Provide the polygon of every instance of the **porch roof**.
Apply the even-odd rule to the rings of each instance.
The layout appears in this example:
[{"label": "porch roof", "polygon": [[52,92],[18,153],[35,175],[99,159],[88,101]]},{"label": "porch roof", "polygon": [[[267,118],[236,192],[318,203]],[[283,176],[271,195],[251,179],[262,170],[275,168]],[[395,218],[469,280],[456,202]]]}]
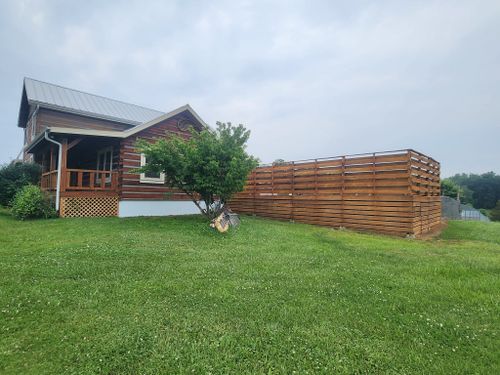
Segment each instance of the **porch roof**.
[{"label": "porch roof", "polygon": [[[127,138],[160,122],[185,112],[189,113],[196,119],[199,124],[200,129],[204,127],[210,129],[209,125],[205,123],[191,107],[188,103],[168,113],[164,114],[152,120],[124,131],[108,130],[100,130],[79,128],[59,127],[47,127],[46,132],[58,134],[66,134],[88,136],[119,138]],[[30,152],[43,141],[45,132],[41,132],[25,149],[28,152]]]}]

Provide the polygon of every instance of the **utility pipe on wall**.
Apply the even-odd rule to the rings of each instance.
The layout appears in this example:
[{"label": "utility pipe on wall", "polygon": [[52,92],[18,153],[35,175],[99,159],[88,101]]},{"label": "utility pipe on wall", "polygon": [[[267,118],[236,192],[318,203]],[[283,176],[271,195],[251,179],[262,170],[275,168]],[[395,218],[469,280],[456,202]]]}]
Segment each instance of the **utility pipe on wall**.
[{"label": "utility pipe on wall", "polygon": [[62,164],[61,166],[62,154],[62,144],[56,141],[48,136],[48,130],[46,130],[44,134],[45,139],[50,142],[56,144],[58,147],[58,166],[57,175],[56,196],[56,203],[55,205],[56,211],[59,211],[60,191],[61,174],[61,170]]}]

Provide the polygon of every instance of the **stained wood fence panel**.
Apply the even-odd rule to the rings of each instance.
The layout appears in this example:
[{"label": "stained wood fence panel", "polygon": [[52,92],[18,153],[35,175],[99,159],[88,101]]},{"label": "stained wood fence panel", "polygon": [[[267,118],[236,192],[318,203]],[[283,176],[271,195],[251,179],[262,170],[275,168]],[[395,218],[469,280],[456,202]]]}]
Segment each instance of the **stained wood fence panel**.
[{"label": "stained wood fence panel", "polygon": [[432,158],[413,150],[388,151],[387,152],[288,162],[281,165],[269,165],[261,166],[252,171],[242,192],[235,195],[229,205],[235,212],[285,220],[335,227],[343,227],[400,235],[420,235],[434,230],[440,222],[440,164]]}]

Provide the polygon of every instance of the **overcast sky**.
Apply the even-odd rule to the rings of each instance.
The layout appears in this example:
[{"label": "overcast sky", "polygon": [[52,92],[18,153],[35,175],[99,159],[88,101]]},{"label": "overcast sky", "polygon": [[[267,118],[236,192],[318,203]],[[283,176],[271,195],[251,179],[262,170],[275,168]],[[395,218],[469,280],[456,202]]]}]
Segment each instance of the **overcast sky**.
[{"label": "overcast sky", "polygon": [[265,1],[215,1],[211,2],[137,1],[104,2],[96,1],[15,1],[0,2],[0,129],[0,162],[7,162],[18,154],[22,146],[22,131],[16,124],[24,75],[30,77],[164,111],[189,103],[211,126],[218,120],[245,124],[252,132],[248,150],[265,163],[279,158],[290,160],[395,149],[414,148],[441,161],[443,177],[459,172],[500,172],[500,1]]}]

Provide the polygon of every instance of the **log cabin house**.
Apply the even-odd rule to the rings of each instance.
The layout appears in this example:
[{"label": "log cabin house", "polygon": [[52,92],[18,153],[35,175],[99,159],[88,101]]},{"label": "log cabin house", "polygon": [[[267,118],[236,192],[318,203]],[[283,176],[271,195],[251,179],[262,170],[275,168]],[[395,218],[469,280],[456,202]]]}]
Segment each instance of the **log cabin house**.
[{"label": "log cabin house", "polygon": [[164,176],[160,174],[138,174],[133,171],[148,161],[134,147],[137,138],[152,140],[170,133],[188,137],[190,127],[200,130],[207,126],[188,104],[166,113],[32,79],[24,78],[18,121],[18,126],[24,129],[24,160],[34,162],[42,166],[41,187],[53,196],[57,210],[62,217],[101,216],[137,216],[190,214],[199,212],[193,202],[184,193],[170,189],[164,185]]}]

